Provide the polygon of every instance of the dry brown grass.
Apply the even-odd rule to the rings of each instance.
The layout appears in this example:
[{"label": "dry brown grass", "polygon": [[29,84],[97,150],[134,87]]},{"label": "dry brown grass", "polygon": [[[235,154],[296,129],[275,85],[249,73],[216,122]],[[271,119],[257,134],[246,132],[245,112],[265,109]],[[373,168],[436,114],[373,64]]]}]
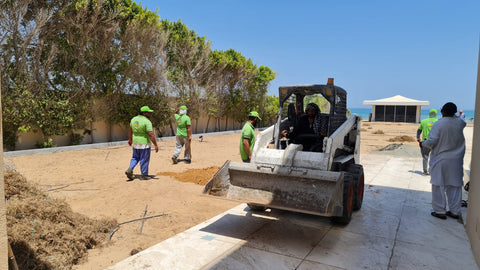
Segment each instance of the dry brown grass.
[{"label": "dry brown grass", "polygon": [[401,136],[397,136],[393,138],[388,139],[389,142],[413,142],[417,140],[414,137],[406,135],[399,135]]},{"label": "dry brown grass", "polygon": [[18,265],[20,269],[70,269],[74,265],[86,259],[87,250],[100,245],[106,240],[111,229],[118,223],[114,220],[110,219],[93,220],[78,213],[74,213],[66,202],[50,198],[39,189],[30,183],[16,171],[7,169],[5,173],[5,193],[7,208],[7,235]]}]

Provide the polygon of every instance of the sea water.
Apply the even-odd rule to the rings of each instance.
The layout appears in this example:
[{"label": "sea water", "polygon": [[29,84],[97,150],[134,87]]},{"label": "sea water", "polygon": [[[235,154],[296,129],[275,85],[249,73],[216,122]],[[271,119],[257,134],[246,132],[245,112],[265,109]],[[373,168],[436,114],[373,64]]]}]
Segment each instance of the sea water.
[{"label": "sea water", "polygon": [[[358,115],[363,119],[361,120],[368,120],[369,118],[369,114],[373,112],[371,107],[369,108],[349,108],[349,111]],[[465,115],[467,120],[472,119],[474,116],[474,110],[462,110]],[[428,109],[421,109],[421,115],[420,119],[424,119],[429,117],[429,112],[432,108]],[[437,117],[438,118],[442,117],[441,116],[440,109],[437,109],[438,112]]]}]

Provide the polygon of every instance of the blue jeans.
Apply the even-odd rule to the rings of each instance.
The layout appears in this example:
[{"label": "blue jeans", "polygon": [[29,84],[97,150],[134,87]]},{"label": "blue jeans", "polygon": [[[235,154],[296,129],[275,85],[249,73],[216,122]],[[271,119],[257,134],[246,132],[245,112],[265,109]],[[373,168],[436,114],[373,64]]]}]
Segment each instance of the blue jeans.
[{"label": "blue jeans", "polygon": [[150,158],[151,148],[141,149],[137,149],[133,148],[133,153],[129,168],[133,170],[138,163],[140,162],[141,174],[144,175],[148,175],[148,170]]}]

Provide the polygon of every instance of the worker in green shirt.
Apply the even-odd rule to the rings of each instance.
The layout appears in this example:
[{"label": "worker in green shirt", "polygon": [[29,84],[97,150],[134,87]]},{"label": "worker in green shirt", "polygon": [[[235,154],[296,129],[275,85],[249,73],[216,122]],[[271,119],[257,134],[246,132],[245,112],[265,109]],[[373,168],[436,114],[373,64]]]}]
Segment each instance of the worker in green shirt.
[{"label": "worker in green shirt", "polygon": [[240,153],[242,161],[247,163],[250,162],[253,149],[255,142],[255,127],[259,120],[261,120],[257,111],[253,111],[249,113],[248,120],[243,127],[242,130],[240,142]]},{"label": "worker in green shirt", "polygon": [[[437,117],[437,110],[432,108],[429,112],[429,118],[427,118],[421,121],[419,128],[418,126],[417,135],[417,141],[420,143],[427,140],[431,129],[433,125],[437,120],[436,115]],[[428,164],[429,155],[431,150],[432,149],[428,148],[420,146],[421,150],[421,154],[423,159],[423,175],[429,175]],[[422,139],[420,139],[421,134],[422,135]]]},{"label": "worker in green shirt", "polygon": [[158,147],[153,130],[152,124],[149,119],[153,111],[147,105],[140,108],[140,114],[132,118],[130,123],[128,144],[133,147],[133,152],[131,161],[129,167],[125,173],[129,180],[134,180],[133,170],[138,163],[140,163],[141,173],[141,180],[148,180],[150,177],[148,173],[151,149],[151,142],[155,147],[155,152],[158,152]]},{"label": "worker in green shirt", "polygon": [[190,118],[187,114],[187,106],[182,106],[177,109],[175,115],[174,115],[177,125],[176,140],[176,144],[173,156],[172,157],[173,164],[178,164],[178,158],[181,152],[183,147],[185,146],[184,156],[184,160],[187,164],[191,164],[191,140],[192,136],[191,127],[191,122]]}]

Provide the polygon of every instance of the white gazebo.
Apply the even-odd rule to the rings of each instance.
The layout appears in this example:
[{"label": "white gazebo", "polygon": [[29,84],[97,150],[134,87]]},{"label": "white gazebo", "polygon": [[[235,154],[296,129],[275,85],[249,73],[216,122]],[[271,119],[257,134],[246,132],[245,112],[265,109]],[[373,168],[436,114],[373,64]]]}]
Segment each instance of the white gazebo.
[{"label": "white gazebo", "polygon": [[362,103],[365,105],[372,105],[372,114],[371,121],[392,122],[398,122],[419,123],[421,115],[421,106],[429,106],[429,101],[424,101],[416,100],[404,97],[400,95],[393,96],[393,97],[375,100],[366,100]]}]

